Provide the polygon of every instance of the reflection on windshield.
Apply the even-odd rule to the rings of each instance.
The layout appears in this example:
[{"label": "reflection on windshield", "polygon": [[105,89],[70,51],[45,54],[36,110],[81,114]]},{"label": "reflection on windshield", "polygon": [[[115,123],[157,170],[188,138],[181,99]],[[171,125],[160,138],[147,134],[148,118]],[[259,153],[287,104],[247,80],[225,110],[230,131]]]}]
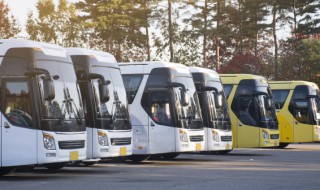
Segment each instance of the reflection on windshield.
[{"label": "reflection on windshield", "polygon": [[183,128],[198,129],[202,128],[202,119],[200,113],[198,96],[197,95],[192,78],[182,77],[175,77],[173,81],[176,82],[186,85],[185,86],[188,91],[189,97],[189,105],[187,106],[182,106],[181,103],[181,91],[182,89],[178,87],[173,88],[174,90],[174,94],[176,107],[178,115],[178,119],[181,121],[182,125]]},{"label": "reflection on windshield", "polygon": [[97,127],[104,129],[117,130],[126,130],[131,129],[130,119],[127,105],[126,94],[121,74],[119,69],[103,67],[93,67],[91,72],[94,73],[100,74],[104,76],[105,80],[110,80],[112,83],[108,86],[110,93],[110,98],[108,102],[101,103],[99,95],[99,79],[92,80],[93,90],[95,102],[96,113],[97,123]]},{"label": "reflection on windshield", "polygon": [[[214,91],[208,91],[207,94],[208,100],[210,116],[211,123],[213,128],[227,130],[231,130],[231,126],[229,116],[228,109],[225,97],[223,93],[223,91],[218,92],[218,94]],[[216,101],[217,97],[217,96],[221,96],[221,94],[223,98],[222,101],[222,106],[218,106]]]}]

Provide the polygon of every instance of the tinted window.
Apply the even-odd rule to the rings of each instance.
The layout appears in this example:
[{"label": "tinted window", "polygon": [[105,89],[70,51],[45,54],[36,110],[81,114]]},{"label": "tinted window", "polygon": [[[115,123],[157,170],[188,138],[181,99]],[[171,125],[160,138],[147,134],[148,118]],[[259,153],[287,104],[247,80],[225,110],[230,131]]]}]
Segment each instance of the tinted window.
[{"label": "tinted window", "polygon": [[166,92],[151,92],[151,116],[154,122],[164,125],[170,126],[171,124],[171,120],[170,103],[168,95]]},{"label": "tinted window", "polygon": [[282,109],[283,106],[286,100],[289,93],[289,90],[272,90],[273,98],[275,105],[276,109]]},{"label": "tinted window", "polygon": [[232,90],[233,86],[234,85],[229,84],[225,84],[223,85],[224,89],[224,92],[226,97],[228,98]]},{"label": "tinted window", "polygon": [[6,85],[5,94],[5,115],[12,124],[19,126],[28,127],[32,127],[32,111],[31,107],[30,94],[27,82],[6,82],[5,87]]},{"label": "tinted window", "polygon": [[289,110],[290,112],[298,122],[306,124],[313,124],[312,116],[311,113],[312,113],[310,108],[311,100],[307,97],[308,95],[308,88],[305,86],[297,86],[294,91],[292,97],[290,101]]},{"label": "tinted window", "polygon": [[123,75],[123,80],[126,91],[128,102],[130,104],[132,103],[138,90],[143,77],[143,75]]}]

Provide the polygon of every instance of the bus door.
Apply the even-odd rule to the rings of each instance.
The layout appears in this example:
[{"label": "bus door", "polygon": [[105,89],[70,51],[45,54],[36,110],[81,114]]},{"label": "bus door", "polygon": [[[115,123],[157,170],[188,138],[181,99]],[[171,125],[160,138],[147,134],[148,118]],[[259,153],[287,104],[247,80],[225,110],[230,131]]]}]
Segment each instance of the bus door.
[{"label": "bus door", "polygon": [[149,95],[150,115],[148,124],[149,132],[149,153],[152,154],[162,153],[175,152],[175,128],[173,127],[171,105],[170,98],[169,94],[167,90],[149,90]]},{"label": "bus door", "polygon": [[294,100],[294,106],[293,104],[294,110],[293,114],[294,116],[294,123],[293,121],[294,129],[294,141],[299,142],[309,142],[313,140],[313,124],[311,112],[310,107],[310,101],[306,99],[302,99],[300,100]]},{"label": "bus door", "polygon": [[236,133],[238,142],[237,143],[239,148],[252,147],[259,147],[260,137],[260,129],[258,126],[257,118],[259,118],[257,106],[257,101],[255,97],[249,96],[240,96],[236,99],[237,103],[237,114],[239,118],[238,117],[237,135]]},{"label": "bus door", "polygon": [[2,162],[2,166],[9,166],[31,164],[37,164],[37,131],[34,129],[33,124],[34,122],[32,114],[32,104],[30,90],[30,84],[27,79],[6,79],[2,78],[2,93],[1,102],[2,106],[1,123],[1,136],[2,144],[1,150]]}]

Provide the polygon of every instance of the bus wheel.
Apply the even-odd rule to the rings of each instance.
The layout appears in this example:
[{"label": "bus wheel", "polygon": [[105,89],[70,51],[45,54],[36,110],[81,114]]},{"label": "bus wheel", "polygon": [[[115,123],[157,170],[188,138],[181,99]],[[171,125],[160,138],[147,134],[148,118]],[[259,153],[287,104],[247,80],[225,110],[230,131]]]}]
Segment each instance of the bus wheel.
[{"label": "bus wheel", "polygon": [[162,154],[162,158],[165,160],[172,160],[176,158],[176,157],[180,155],[179,153],[165,153],[167,154]]},{"label": "bus wheel", "polygon": [[50,170],[58,170],[63,168],[66,164],[67,163],[55,163],[51,164],[46,164],[43,166]]},{"label": "bus wheel", "polygon": [[279,144],[278,148],[282,149],[286,148],[289,144],[290,143],[279,143]]},{"label": "bus wheel", "polygon": [[82,163],[86,166],[92,166],[96,164],[97,162],[98,161],[94,161],[90,162],[84,162]]},{"label": "bus wheel", "polygon": [[7,174],[11,172],[16,168],[14,167],[0,167],[0,176],[2,176]]},{"label": "bus wheel", "polygon": [[221,155],[225,155],[232,151],[233,149],[229,150],[222,150],[218,151],[218,154]]},{"label": "bus wheel", "polygon": [[133,156],[129,156],[128,159],[132,161],[134,163],[138,163],[148,159],[149,157],[149,155],[131,155]]}]

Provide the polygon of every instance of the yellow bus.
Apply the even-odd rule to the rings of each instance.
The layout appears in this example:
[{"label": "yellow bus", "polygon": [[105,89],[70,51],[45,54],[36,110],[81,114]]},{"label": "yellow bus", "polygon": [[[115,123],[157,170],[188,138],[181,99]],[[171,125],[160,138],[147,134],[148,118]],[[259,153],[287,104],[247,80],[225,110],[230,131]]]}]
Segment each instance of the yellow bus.
[{"label": "yellow bus", "polygon": [[228,100],[233,136],[233,148],[240,148],[263,147],[272,147],[279,146],[279,136],[278,123],[274,104],[272,98],[272,94],[267,81],[264,77],[255,75],[243,74],[221,74],[220,76],[223,84],[225,93]]},{"label": "yellow bus", "polygon": [[315,83],[303,81],[272,81],[269,82],[274,98],[279,124],[280,134],[280,143],[279,148],[285,148],[288,144],[293,143],[311,142],[320,141],[320,103],[319,101],[320,97],[319,88]]}]

